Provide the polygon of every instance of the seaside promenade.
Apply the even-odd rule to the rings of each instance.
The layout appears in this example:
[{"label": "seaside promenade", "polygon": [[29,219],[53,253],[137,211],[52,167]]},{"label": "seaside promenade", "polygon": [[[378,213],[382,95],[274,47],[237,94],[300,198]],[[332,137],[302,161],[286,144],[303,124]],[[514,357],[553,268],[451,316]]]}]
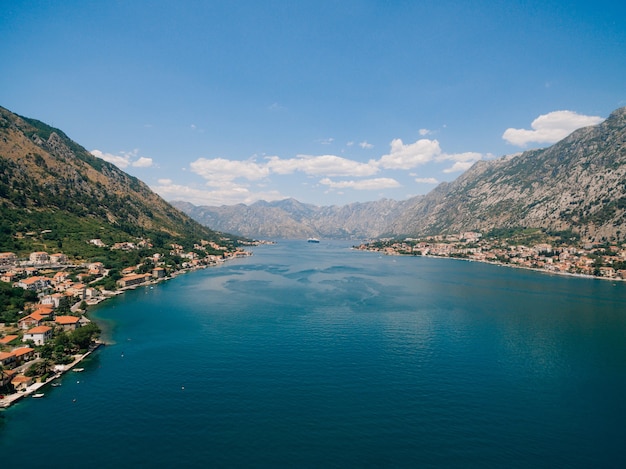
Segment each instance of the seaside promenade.
[{"label": "seaside promenade", "polygon": [[86,353],[75,356],[75,358],[70,364],[64,365],[56,365],[54,374],[49,377],[44,382],[36,382],[30,385],[24,390],[3,396],[0,400],[0,409],[5,409],[24,398],[40,392],[43,388],[62,376],[64,374],[71,370],[94,351],[105,343],[99,341],[94,343]]}]

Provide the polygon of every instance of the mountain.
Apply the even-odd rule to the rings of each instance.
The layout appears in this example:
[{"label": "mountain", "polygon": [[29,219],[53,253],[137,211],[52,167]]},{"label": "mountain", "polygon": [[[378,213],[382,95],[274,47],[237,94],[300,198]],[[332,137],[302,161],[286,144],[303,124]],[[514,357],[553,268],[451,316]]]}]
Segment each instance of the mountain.
[{"label": "mountain", "polygon": [[171,203],[202,224],[248,237],[261,238],[304,238],[311,237],[353,239],[359,239],[375,237],[385,232],[390,223],[400,215],[406,203],[385,199],[375,202],[355,203],[342,206],[333,206],[319,207],[314,205],[301,203],[293,198],[272,202],[259,201],[249,206],[242,204],[230,206],[195,206],[189,203],[176,201]]},{"label": "mountain", "polygon": [[217,240],[224,236],[201,225],[166,202],[140,181],[111,164],[95,157],[60,131],[40,121],[19,116],[0,106],[0,251],[26,251],[35,247],[57,251],[62,246],[65,251],[71,246],[81,252],[89,239],[100,238],[111,243],[141,238],[148,239],[156,245],[177,241],[181,244],[190,244],[194,240]]},{"label": "mountain", "polygon": [[623,240],[626,234],[626,107],[614,111],[602,124],[577,130],[561,141],[548,148],[529,151],[488,161],[479,161],[453,182],[443,183],[426,195],[399,202],[391,200],[325,207],[304,204],[292,199],[275,202],[258,202],[249,206],[198,207],[180,202],[173,203],[198,221],[219,229],[253,237],[280,237],[289,238],[315,236],[333,238],[361,238],[455,233],[465,231],[515,230],[521,228],[540,228],[547,231],[569,232],[588,241]]},{"label": "mountain", "polygon": [[399,234],[437,234],[473,230],[485,232],[494,229],[509,229],[531,227],[554,231],[573,231],[583,239],[591,241],[623,240],[626,233],[626,107],[614,111],[602,124],[579,129],[549,148],[529,151],[495,160],[478,162],[453,182],[440,185],[421,199],[412,200],[403,214],[388,227],[390,231]]}]

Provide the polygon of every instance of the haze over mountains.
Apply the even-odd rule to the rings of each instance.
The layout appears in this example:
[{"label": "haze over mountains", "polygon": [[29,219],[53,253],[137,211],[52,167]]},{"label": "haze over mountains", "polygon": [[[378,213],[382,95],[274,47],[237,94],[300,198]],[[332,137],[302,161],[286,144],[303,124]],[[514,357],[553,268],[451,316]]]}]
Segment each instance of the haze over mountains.
[{"label": "haze over mountains", "polygon": [[488,161],[480,161],[453,182],[440,184],[428,194],[402,201],[384,200],[340,206],[319,207],[290,199],[274,202],[258,202],[247,206],[243,204],[217,207],[197,206],[184,202],[171,203],[201,223],[214,229],[257,238],[296,238],[313,236],[327,238],[367,238],[391,236],[442,234],[473,230],[485,232],[493,229],[532,227],[555,231],[573,231],[587,241],[622,241],[626,233],[626,106],[615,111],[600,125],[580,129],[550,147]]}]

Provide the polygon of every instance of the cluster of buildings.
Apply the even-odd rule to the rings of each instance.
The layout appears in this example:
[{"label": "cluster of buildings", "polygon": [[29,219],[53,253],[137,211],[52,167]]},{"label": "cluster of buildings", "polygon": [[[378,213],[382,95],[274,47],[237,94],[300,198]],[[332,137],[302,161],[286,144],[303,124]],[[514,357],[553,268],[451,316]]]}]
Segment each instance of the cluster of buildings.
[{"label": "cluster of buildings", "polygon": [[626,245],[590,245],[578,246],[564,245],[554,246],[548,243],[540,243],[529,246],[513,244],[508,241],[484,239],[481,233],[467,232],[454,235],[429,236],[423,239],[408,238],[403,241],[388,240],[360,245],[357,249],[379,251],[389,255],[417,255],[464,258],[477,261],[512,265],[525,268],[546,270],[552,272],[594,276],[604,278],[625,280],[626,276]]},{"label": "cluster of buildings", "polygon": [[35,382],[35,378],[31,376],[26,376],[25,372],[33,361],[39,358],[39,352],[38,348],[51,342],[58,333],[72,331],[90,322],[87,318],[82,315],[75,316],[61,313],[56,310],[58,304],[50,294],[43,297],[39,303],[31,306],[31,310],[18,320],[16,325],[2,325],[0,339],[0,395],[7,391],[9,383],[15,392],[25,391]]},{"label": "cluster of buildings", "polygon": [[[54,339],[55,335],[63,331],[72,331],[89,322],[80,309],[84,302],[94,304],[116,293],[104,290],[92,284],[108,276],[109,272],[101,262],[84,263],[79,265],[70,264],[66,255],[61,253],[49,254],[43,251],[30,253],[28,258],[20,259],[14,252],[0,252],[0,281],[9,283],[13,286],[36,293],[38,300],[36,304],[27,304],[16,323],[0,324],[0,402],[9,385],[15,391],[25,391],[42,384],[35,382],[33,377],[25,376],[24,371],[39,358],[39,349]],[[172,267],[166,265],[159,253],[154,254],[139,265],[130,266],[122,270],[116,285],[118,291],[160,280],[183,271],[218,264],[228,258],[250,255],[247,251],[239,250],[232,252],[227,248],[210,241],[203,241],[190,251],[185,251],[181,245],[171,244],[171,255],[180,257],[183,261],[180,270],[171,272]],[[110,249],[131,250],[152,247],[146,240],[140,240],[135,243],[116,243]],[[88,242],[96,246],[106,247],[100,239],[93,239]],[[72,313],[61,313],[69,308]],[[214,252],[219,251],[221,255],[208,254]]]}]

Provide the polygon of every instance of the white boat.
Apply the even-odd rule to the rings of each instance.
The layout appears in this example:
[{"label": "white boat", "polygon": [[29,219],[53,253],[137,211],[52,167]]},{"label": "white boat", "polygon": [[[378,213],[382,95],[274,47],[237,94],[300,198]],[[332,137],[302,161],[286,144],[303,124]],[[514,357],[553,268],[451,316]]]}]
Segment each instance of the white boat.
[{"label": "white boat", "polygon": [[34,398],[40,398],[44,397],[44,393],[36,393],[31,396]]},{"label": "white boat", "polygon": [[310,243],[318,243],[320,242],[319,239],[315,238],[308,238],[307,242]]},{"label": "white boat", "polygon": [[74,368],[73,371],[76,372],[83,372],[84,370],[84,368]]}]

